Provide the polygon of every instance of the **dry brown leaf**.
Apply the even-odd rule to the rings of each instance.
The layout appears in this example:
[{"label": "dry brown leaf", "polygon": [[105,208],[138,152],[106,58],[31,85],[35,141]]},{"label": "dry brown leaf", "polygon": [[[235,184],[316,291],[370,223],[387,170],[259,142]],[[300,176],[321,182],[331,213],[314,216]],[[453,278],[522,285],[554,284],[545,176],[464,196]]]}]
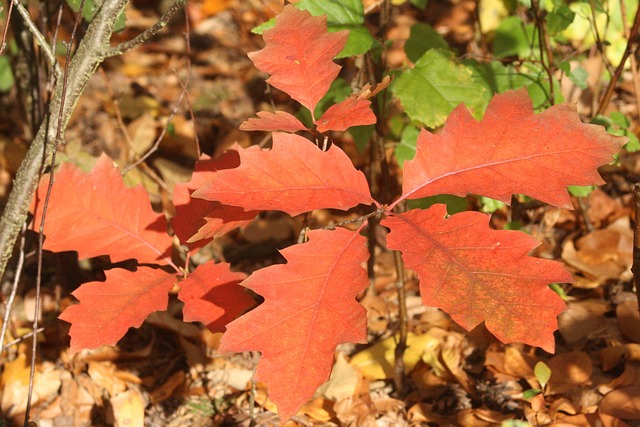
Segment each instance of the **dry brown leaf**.
[{"label": "dry brown leaf", "polygon": [[597,187],[595,190],[590,193],[587,199],[589,218],[595,228],[597,229],[610,222],[612,218],[621,216],[624,212],[621,204]]},{"label": "dry brown leaf", "polygon": [[109,396],[114,396],[125,391],[128,387],[129,384],[140,384],[141,382],[140,378],[128,371],[119,370],[112,362],[98,362],[90,361],[88,364],[88,373],[94,383],[95,384],[106,391]]},{"label": "dry brown leaf", "polygon": [[640,386],[632,386],[611,391],[611,392],[604,396],[600,404],[599,409],[599,414],[606,414],[624,420],[640,420]]},{"label": "dry brown leaf", "polygon": [[616,317],[617,317],[620,329],[623,335],[630,340],[636,343],[640,343],[640,315],[638,311],[638,303],[635,299],[623,302],[616,307]]},{"label": "dry brown leaf", "polygon": [[150,393],[150,399],[152,403],[156,403],[164,401],[168,398],[173,396],[177,389],[182,386],[185,382],[186,375],[184,371],[178,370],[171,375],[162,385],[155,389]]},{"label": "dry brown leaf", "polygon": [[[5,363],[2,374],[0,376],[0,387],[2,391],[1,404],[2,412],[6,417],[11,418],[16,416],[25,412],[28,391],[30,370],[27,358],[26,353],[22,351],[15,360]],[[44,401],[50,400],[57,394],[61,384],[61,371],[56,369],[55,365],[49,362],[44,362],[36,367],[36,371],[34,379],[34,385],[31,404],[35,406]]]},{"label": "dry brown leaf", "polygon": [[570,302],[567,309],[558,317],[558,325],[559,331],[563,338],[570,344],[575,344],[606,329],[606,322],[599,310],[595,311],[593,307],[586,303],[580,301],[578,302]]},{"label": "dry brown leaf", "polygon": [[574,415],[578,413],[578,408],[568,399],[563,397],[559,397],[552,401],[549,407],[548,413],[553,417],[561,416],[565,416],[565,414]]},{"label": "dry brown leaf", "polygon": [[516,378],[521,379],[530,380],[535,378],[531,362],[527,360],[522,352],[514,346],[510,346],[505,347],[504,358],[504,372]]},{"label": "dry brown leaf", "polygon": [[552,424],[548,427],[593,427],[596,423],[596,419],[598,418],[596,414],[578,414],[575,415],[559,418]]},{"label": "dry brown leaf", "polygon": [[640,382],[640,366],[634,363],[626,363],[625,369],[621,375],[614,379],[606,385],[601,385],[598,389],[603,394],[615,389],[633,386],[637,386]]},{"label": "dry brown leaf", "polygon": [[332,407],[333,403],[332,401],[325,399],[321,397],[317,397],[307,403],[300,409],[299,413],[302,413],[306,415],[311,419],[323,422],[327,422],[333,418],[335,414],[331,407]]},{"label": "dry brown leaf", "polygon": [[467,374],[463,368],[463,361],[462,350],[469,345],[458,335],[450,334],[446,339],[441,351],[440,357],[444,364],[450,372],[467,393],[476,399],[476,385],[474,380]]},{"label": "dry brown leaf", "polygon": [[629,424],[628,424],[621,420],[617,418],[610,415],[601,413],[599,416],[601,423],[599,423],[605,427],[630,427]]},{"label": "dry brown leaf", "polygon": [[548,365],[551,370],[551,376],[547,385],[547,389],[550,394],[558,394],[578,386],[584,385],[590,381],[593,370],[593,366],[590,357],[584,352],[570,352],[556,355],[549,360]]},{"label": "dry brown leaf", "polygon": [[156,139],[157,127],[157,123],[150,113],[146,112],[127,125],[127,131],[131,145],[130,147],[134,153],[140,156],[145,154],[152,146]]},{"label": "dry brown leaf", "polygon": [[316,393],[324,396],[329,399],[337,400],[343,398],[354,395],[359,386],[363,380],[362,374],[357,369],[350,365],[342,353],[338,353],[331,374],[329,381],[321,386]]},{"label": "dry brown leaf", "polygon": [[514,418],[513,415],[508,414],[504,414],[494,411],[486,409],[467,409],[460,411],[457,415],[457,419],[459,424],[464,427],[485,427],[494,426],[503,422]]},{"label": "dry brown leaf", "polygon": [[[628,276],[632,262],[633,242],[633,236],[629,222],[629,217],[622,217],[611,224],[605,229],[596,230],[580,238],[574,242],[570,239],[566,240],[563,246],[562,259],[570,265],[576,268],[588,278],[592,279],[595,286],[604,283],[606,280],[623,276]],[[575,286],[582,286],[578,282]]]}]

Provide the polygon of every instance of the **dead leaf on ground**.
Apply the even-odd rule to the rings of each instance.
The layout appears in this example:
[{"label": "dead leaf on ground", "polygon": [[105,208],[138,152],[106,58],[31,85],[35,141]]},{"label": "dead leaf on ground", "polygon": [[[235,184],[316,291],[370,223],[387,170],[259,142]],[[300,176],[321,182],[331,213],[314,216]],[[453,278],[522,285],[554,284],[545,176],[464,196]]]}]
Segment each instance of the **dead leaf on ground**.
[{"label": "dead leaf on ground", "polygon": [[576,240],[568,239],[564,243],[562,253],[562,259],[587,277],[591,281],[576,281],[575,287],[592,288],[599,286],[609,279],[622,279],[629,278],[632,261],[633,243],[633,234],[631,230],[628,217],[624,217],[617,220],[605,229],[596,230]]},{"label": "dead leaf on ground", "polygon": [[570,352],[556,355],[549,360],[548,365],[551,370],[551,376],[547,388],[548,392],[552,394],[558,394],[574,388],[578,386],[586,385],[590,381],[593,371],[593,367],[590,357],[584,352]]},{"label": "dead leaf on ground", "polygon": [[605,396],[602,400],[599,407],[599,415],[606,414],[621,420],[636,421],[640,419],[640,386],[634,386],[619,389],[612,391]]},{"label": "dead leaf on ground", "polygon": [[110,399],[110,402],[113,409],[114,421],[115,427],[144,427],[144,409],[146,405],[139,393],[134,390],[129,390],[120,393]]},{"label": "dead leaf on ground", "polygon": [[558,322],[559,332],[566,341],[570,344],[575,344],[599,333],[606,329],[606,322],[603,316],[602,308],[608,305],[603,299],[596,303],[592,300],[583,300],[585,301],[570,302],[567,309],[559,315]]},{"label": "dead leaf on ground", "polygon": [[638,309],[638,300],[630,300],[623,302],[616,307],[616,317],[617,317],[620,329],[623,335],[630,340],[636,343],[640,343],[640,315]]}]

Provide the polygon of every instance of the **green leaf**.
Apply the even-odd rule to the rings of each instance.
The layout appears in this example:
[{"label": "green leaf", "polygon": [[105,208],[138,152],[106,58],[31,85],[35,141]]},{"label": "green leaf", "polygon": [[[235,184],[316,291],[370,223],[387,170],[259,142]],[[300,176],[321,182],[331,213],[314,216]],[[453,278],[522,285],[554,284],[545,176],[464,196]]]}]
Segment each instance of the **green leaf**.
[{"label": "green leaf", "polygon": [[[332,82],[328,91],[318,103],[314,111],[315,117],[321,117],[329,107],[340,102],[349,97],[352,93],[350,86],[343,78],[338,77],[337,79]],[[312,121],[310,112],[304,107],[297,112],[296,117],[308,127],[312,127],[313,122]]]},{"label": "green leaf", "polygon": [[396,147],[394,153],[399,166],[403,167],[404,162],[407,160],[412,160],[415,155],[416,149],[416,143],[420,130],[413,126],[410,125],[405,127],[403,131],[400,139],[400,143]]},{"label": "green leaf", "polygon": [[624,129],[628,129],[630,125],[630,121],[626,115],[618,111],[613,111],[610,115],[611,122],[619,127]]},{"label": "green leaf", "polygon": [[553,12],[547,14],[546,18],[547,26],[550,35],[554,35],[560,32],[565,30],[569,25],[571,25],[575,17],[575,13],[567,5],[563,4],[556,8]]},{"label": "green leaf", "polygon": [[629,133],[628,136],[629,140],[628,141],[623,147],[626,151],[630,153],[633,152],[640,151],[640,140],[633,133]]},{"label": "green leaf", "polygon": [[336,57],[341,58],[359,55],[366,53],[372,47],[374,40],[368,30],[364,25],[364,10],[361,0],[342,0],[339,2],[332,0],[302,0],[295,5],[299,10],[306,10],[314,16],[327,15],[328,31],[349,30],[349,37],[346,46]]},{"label": "green leaf", "polygon": [[511,16],[502,21],[496,32],[493,44],[494,54],[496,58],[503,58],[513,56],[517,56],[520,58],[527,58],[531,57],[533,53],[532,48],[537,45],[537,40],[534,36],[534,26],[531,24],[524,24],[517,16]]},{"label": "green leaf", "polygon": [[587,79],[589,76],[588,72],[582,67],[577,67],[570,72],[568,76],[573,83],[577,86],[583,89],[587,89]]},{"label": "green leaf", "polygon": [[275,18],[272,18],[267,21],[255,27],[250,31],[255,34],[262,35],[265,31],[274,27],[275,25]]},{"label": "green leaf", "polygon": [[568,300],[568,296],[565,291],[563,287],[560,284],[556,283],[551,283],[553,284],[549,284],[549,288],[559,296],[563,301],[567,301]]},{"label": "green leaf", "polygon": [[412,4],[422,10],[424,10],[427,4],[427,0],[410,0]]},{"label": "green leaf", "polygon": [[578,197],[587,197],[592,191],[596,189],[596,186],[568,186],[568,192],[572,195]]},{"label": "green leaf", "polygon": [[536,378],[539,382],[542,388],[544,388],[550,379],[551,373],[550,369],[544,362],[540,361],[534,366],[534,374]]},{"label": "green leaf", "polygon": [[528,422],[519,420],[506,420],[508,421],[503,421],[500,426],[501,427],[531,427],[531,426]]},{"label": "green leaf", "polygon": [[537,389],[530,389],[525,391],[524,390],[522,397],[527,400],[534,398],[536,396],[541,393],[541,390]]},{"label": "green leaf", "polygon": [[[82,12],[82,16],[85,21],[89,22],[94,18],[96,11],[97,13],[96,6],[93,0],[86,0]],[[114,32],[118,32],[124,30],[126,23],[126,18],[124,9],[119,15],[114,25]],[[79,11],[82,0],[66,0],[68,5],[73,11],[77,13]]]},{"label": "green leaf", "polygon": [[449,46],[442,36],[428,24],[418,23],[411,28],[410,38],[406,42],[404,48],[407,55],[410,60],[415,63],[430,49],[447,49]]},{"label": "green leaf", "polygon": [[9,59],[4,55],[0,55],[0,92],[6,92],[14,86],[15,82],[10,63]]},{"label": "green leaf", "polygon": [[375,125],[367,125],[365,126],[354,126],[349,128],[348,131],[350,133],[354,140],[355,145],[359,152],[363,153],[367,147],[373,133],[375,129]]},{"label": "green leaf", "polygon": [[475,60],[469,59],[463,61],[463,64],[472,70],[472,78],[486,89],[484,93],[484,97],[487,102],[487,104],[494,94],[504,92],[508,90],[519,88],[531,83],[532,79],[527,76],[517,72],[513,66],[503,64],[499,61],[493,61],[481,63]]},{"label": "green leaf", "polygon": [[408,209],[413,209],[417,208],[422,209],[426,209],[435,204],[446,204],[448,214],[453,215],[468,210],[469,206],[467,199],[465,197],[461,197],[448,194],[443,194],[419,199],[411,199],[407,200],[407,205]]},{"label": "green leaf", "polygon": [[414,68],[402,72],[393,85],[393,92],[400,101],[410,119],[419,121],[432,128],[442,125],[451,111],[462,102],[479,118],[483,112],[486,102],[483,96],[484,88],[473,80],[471,71],[463,65],[457,64],[451,52],[433,48],[423,55],[416,63]]},{"label": "green leaf", "polygon": [[480,210],[485,213],[493,213],[505,207],[506,206],[504,202],[487,197],[483,196],[480,196],[478,202],[480,206]]}]

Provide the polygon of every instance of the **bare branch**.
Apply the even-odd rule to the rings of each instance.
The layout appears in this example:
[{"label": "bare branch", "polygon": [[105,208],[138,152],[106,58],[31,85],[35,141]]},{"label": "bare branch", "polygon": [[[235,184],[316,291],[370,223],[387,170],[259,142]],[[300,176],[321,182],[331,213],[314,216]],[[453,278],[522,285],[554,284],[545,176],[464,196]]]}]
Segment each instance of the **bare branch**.
[{"label": "bare branch", "polygon": [[163,29],[174,16],[182,9],[186,2],[186,0],[176,0],[174,4],[165,12],[155,24],[131,40],[122,43],[109,49],[104,56],[109,57],[120,55],[126,51],[137,47],[150,39]]},{"label": "bare branch", "polygon": [[14,5],[31,33],[39,46],[42,50],[50,63],[55,75],[59,78],[62,72],[53,52],[42,33],[38,29],[30,17],[29,13],[19,0],[13,0],[12,4]]}]

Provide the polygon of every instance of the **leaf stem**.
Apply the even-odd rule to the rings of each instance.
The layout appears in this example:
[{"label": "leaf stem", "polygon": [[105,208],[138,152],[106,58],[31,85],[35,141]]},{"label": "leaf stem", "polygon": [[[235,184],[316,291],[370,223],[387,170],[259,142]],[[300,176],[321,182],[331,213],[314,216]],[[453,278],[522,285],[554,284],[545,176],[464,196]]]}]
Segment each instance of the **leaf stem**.
[{"label": "leaf stem", "polygon": [[397,394],[404,397],[405,391],[405,368],[403,356],[407,348],[408,322],[406,299],[405,279],[404,270],[404,264],[400,251],[394,251],[394,259],[397,276],[396,286],[398,301],[398,310],[399,334],[394,353],[395,357],[395,363],[394,367],[395,373],[395,383]]}]

